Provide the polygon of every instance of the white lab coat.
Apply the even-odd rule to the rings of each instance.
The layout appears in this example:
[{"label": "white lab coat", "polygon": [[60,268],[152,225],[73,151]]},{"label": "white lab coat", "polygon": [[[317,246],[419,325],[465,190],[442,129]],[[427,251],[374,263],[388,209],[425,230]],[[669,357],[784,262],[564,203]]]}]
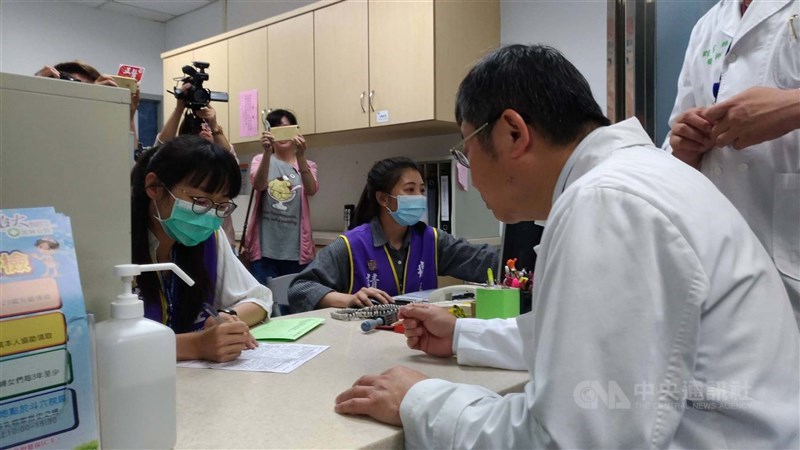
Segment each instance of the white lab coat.
[{"label": "white lab coat", "polygon": [[[782,89],[800,89],[800,16],[794,19],[793,24],[798,40],[792,36],[789,19],[800,14],[800,1],[764,1],[754,0],[743,17],[740,13],[740,1],[721,1],[699,20],[692,33],[678,83],[678,94],[669,124],[673,125],[678,115],[691,108],[709,106],[714,103],[713,84],[720,82],[717,101],[722,102],[754,86],[776,87]],[[701,169],[740,211],[771,256],[783,279],[800,327],[800,129],[782,137],[738,151],[730,147],[712,149],[702,160]],[[663,146],[671,151],[668,136]]]},{"label": "white lab coat", "polygon": [[573,152],[561,174],[536,261],[533,311],[513,320],[462,319],[457,322],[455,350],[460,364],[483,365],[530,370],[531,377],[523,393],[500,396],[481,387],[430,379],[412,386],[400,406],[407,448],[484,448],[488,449],[579,448],[793,448],[800,446],[800,337],[781,279],[764,249],[736,209],[698,172],[654,146],[635,118],[593,131]]}]

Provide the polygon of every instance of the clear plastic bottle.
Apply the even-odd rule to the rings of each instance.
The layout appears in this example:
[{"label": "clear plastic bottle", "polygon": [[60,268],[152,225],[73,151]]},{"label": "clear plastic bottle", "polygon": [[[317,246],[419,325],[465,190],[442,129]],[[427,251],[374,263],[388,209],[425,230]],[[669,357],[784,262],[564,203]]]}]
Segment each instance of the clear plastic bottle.
[{"label": "clear plastic bottle", "polygon": [[120,276],[123,282],[123,291],[111,305],[111,318],[97,324],[95,340],[101,438],[101,446],[106,449],[166,449],[174,447],[176,440],[176,340],[174,332],[166,325],[144,318],[144,304],[132,291],[132,278],[144,271],[172,270],[191,286],[194,282],[179,268],[172,263],[143,265],[115,265],[115,275]]}]

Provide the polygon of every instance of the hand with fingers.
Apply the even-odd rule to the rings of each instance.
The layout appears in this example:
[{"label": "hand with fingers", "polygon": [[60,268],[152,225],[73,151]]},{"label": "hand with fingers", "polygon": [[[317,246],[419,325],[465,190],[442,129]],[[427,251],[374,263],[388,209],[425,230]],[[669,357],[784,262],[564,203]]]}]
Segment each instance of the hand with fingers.
[{"label": "hand with fingers", "polygon": [[119,87],[115,81],[113,79],[111,75],[105,74],[101,74],[94,82],[94,84],[107,86],[114,87]]},{"label": "hand with fingers", "polygon": [[714,124],[710,134],[715,146],[721,147],[729,145],[739,150],[780,137],[792,131],[800,128],[800,89],[787,90],[763,87],[753,87],[725,101],[707,108],[703,114],[704,118]]},{"label": "hand with fingers", "polygon": [[53,78],[59,79],[61,75],[60,72],[53,67],[46,64],[43,68],[36,72],[34,76]]},{"label": "hand with fingers", "polygon": [[306,150],[306,142],[303,136],[299,134],[291,139],[293,143],[295,148],[295,154],[298,156],[303,156]]},{"label": "hand with fingers", "polygon": [[335,411],[340,414],[361,415],[367,415],[381,422],[397,426],[402,426],[399,410],[403,399],[411,387],[418,382],[428,378],[426,375],[403,366],[396,366],[377,376],[371,375],[364,375],[356,381],[353,386],[336,397],[335,402]]},{"label": "hand with fingers", "polygon": [[270,152],[273,148],[275,140],[271,132],[267,131],[262,132],[262,136],[260,141],[261,145],[265,152]]},{"label": "hand with fingers", "polygon": [[227,320],[221,324],[215,318],[209,318],[206,322],[203,330],[199,332],[198,341],[197,343],[199,352],[203,359],[218,362],[226,362],[236,359],[244,349],[254,348],[255,341],[249,331],[249,327],[243,322],[237,319]]},{"label": "hand with fingers", "polygon": [[679,115],[676,120],[670,131],[669,142],[675,156],[694,167],[698,168],[701,160],[704,153],[708,152],[714,145],[711,133],[713,124],[703,116],[704,108],[692,108]]},{"label": "hand with fingers", "polygon": [[374,300],[382,304],[394,303],[393,298],[386,292],[376,288],[364,287],[354,294],[348,303],[347,307],[354,307],[356,308],[372,306],[374,304],[372,300]]},{"label": "hand with fingers", "polygon": [[413,303],[400,308],[398,316],[403,322],[408,348],[420,350],[433,356],[444,357],[453,357],[453,337],[455,329],[456,317],[449,313],[445,308],[423,303]]}]

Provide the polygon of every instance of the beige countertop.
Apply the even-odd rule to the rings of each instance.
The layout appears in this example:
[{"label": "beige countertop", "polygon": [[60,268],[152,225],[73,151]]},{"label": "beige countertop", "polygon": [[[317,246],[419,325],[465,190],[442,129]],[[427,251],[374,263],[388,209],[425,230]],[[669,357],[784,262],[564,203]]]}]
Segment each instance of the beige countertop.
[{"label": "beige countertop", "polygon": [[325,317],[325,323],[303,336],[297,343],[331,345],[328,349],[291,373],[287,374],[200,369],[178,368],[177,383],[177,449],[188,448],[388,448],[401,449],[404,445],[403,429],[379,423],[368,418],[338,415],[333,410],[335,397],[364,374],[377,374],[395,365],[405,365],[433,377],[480,385],[499,393],[521,392],[529,377],[528,372],[513,371],[457,365],[455,358],[448,359],[436,358],[407,348],[404,335],[387,331],[360,332],[360,321],[344,322],[330,318],[330,308],[283,318],[308,316]]}]

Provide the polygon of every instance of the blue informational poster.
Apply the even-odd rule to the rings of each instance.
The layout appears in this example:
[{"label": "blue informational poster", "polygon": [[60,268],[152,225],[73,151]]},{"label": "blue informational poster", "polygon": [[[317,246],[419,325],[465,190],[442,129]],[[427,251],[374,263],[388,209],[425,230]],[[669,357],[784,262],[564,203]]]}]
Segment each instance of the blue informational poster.
[{"label": "blue informational poster", "polygon": [[93,449],[100,448],[96,414],[91,352],[91,340],[69,218],[55,212],[53,208],[0,209],[0,449]]}]

